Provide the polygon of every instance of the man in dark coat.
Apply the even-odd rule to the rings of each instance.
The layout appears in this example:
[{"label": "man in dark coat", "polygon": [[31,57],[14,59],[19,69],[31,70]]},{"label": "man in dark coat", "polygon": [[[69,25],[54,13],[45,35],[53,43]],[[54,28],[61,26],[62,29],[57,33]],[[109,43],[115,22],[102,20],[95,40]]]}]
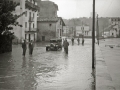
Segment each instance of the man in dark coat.
[{"label": "man in dark coat", "polygon": [[72,46],[74,43],[74,38],[70,39],[72,40]]},{"label": "man in dark coat", "polygon": [[84,45],[84,38],[82,38],[82,45]]},{"label": "man in dark coat", "polygon": [[34,46],[33,43],[32,39],[29,44],[29,54],[32,55]]},{"label": "man in dark coat", "polygon": [[64,49],[66,53],[67,55],[68,53],[68,48],[69,44],[66,38],[65,41],[63,43]]},{"label": "man in dark coat", "polygon": [[25,39],[22,44],[23,54],[23,56],[25,56],[27,47]]},{"label": "man in dark coat", "polygon": [[77,40],[78,42],[78,46],[80,43],[80,38],[78,38]]}]

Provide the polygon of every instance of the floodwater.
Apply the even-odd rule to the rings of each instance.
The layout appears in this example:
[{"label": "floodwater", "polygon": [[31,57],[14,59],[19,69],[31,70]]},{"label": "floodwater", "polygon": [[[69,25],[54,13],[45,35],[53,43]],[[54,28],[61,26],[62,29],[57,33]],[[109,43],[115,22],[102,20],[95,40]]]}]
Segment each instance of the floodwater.
[{"label": "floodwater", "polygon": [[74,45],[72,46],[70,41],[69,51],[68,55],[66,54],[65,53],[63,48],[61,51],[50,51],[46,52],[45,45],[37,44],[34,49],[33,54],[32,56],[29,55],[29,51],[27,48],[26,56],[24,57],[22,56],[22,52],[21,45],[13,45],[13,51],[10,53],[5,53],[0,55],[0,90],[93,90],[93,84],[92,67],[91,69],[92,62],[91,55],[92,57],[91,50],[91,40],[85,40],[85,44],[83,47],[81,44],[78,46],[76,40]]}]

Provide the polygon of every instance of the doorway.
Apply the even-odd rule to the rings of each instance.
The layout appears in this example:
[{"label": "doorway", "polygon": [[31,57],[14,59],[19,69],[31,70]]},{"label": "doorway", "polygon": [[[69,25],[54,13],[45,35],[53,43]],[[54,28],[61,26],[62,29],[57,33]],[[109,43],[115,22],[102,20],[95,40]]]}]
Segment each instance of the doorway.
[{"label": "doorway", "polygon": [[60,31],[60,38],[62,34],[61,28]]},{"label": "doorway", "polygon": [[42,36],[42,41],[45,41],[45,36]]}]

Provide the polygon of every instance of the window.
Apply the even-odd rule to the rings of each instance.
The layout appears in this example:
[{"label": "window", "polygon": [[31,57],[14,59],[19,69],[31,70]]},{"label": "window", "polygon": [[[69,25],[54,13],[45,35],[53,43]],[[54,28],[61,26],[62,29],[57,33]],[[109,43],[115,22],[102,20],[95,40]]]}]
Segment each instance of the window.
[{"label": "window", "polygon": [[27,28],[27,22],[25,22],[25,28]]},{"label": "window", "polygon": [[39,14],[36,15],[39,16]]},{"label": "window", "polygon": [[34,17],[34,12],[33,14],[33,19]]},{"label": "window", "polygon": [[60,37],[62,35],[61,30],[60,28]]},{"label": "window", "polygon": [[112,35],[114,35],[113,32]]},{"label": "window", "polygon": [[29,17],[31,17],[31,12],[29,12]]},{"label": "window", "polygon": [[25,34],[25,39],[27,39],[27,34]]},{"label": "window", "polygon": [[62,22],[60,20],[60,25],[62,25]]},{"label": "window", "polygon": [[27,17],[27,12],[26,10],[25,16]]},{"label": "window", "polygon": [[53,24],[49,24],[50,28],[52,25]]},{"label": "window", "polygon": [[34,27],[34,22],[33,24],[33,29]]}]

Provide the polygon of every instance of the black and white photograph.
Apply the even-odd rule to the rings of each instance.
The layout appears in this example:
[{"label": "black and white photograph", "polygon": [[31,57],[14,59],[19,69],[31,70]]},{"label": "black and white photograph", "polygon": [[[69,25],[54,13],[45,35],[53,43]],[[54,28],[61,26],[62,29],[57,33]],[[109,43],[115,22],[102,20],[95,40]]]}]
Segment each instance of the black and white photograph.
[{"label": "black and white photograph", "polygon": [[120,90],[120,0],[0,0],[0,90]]}]

